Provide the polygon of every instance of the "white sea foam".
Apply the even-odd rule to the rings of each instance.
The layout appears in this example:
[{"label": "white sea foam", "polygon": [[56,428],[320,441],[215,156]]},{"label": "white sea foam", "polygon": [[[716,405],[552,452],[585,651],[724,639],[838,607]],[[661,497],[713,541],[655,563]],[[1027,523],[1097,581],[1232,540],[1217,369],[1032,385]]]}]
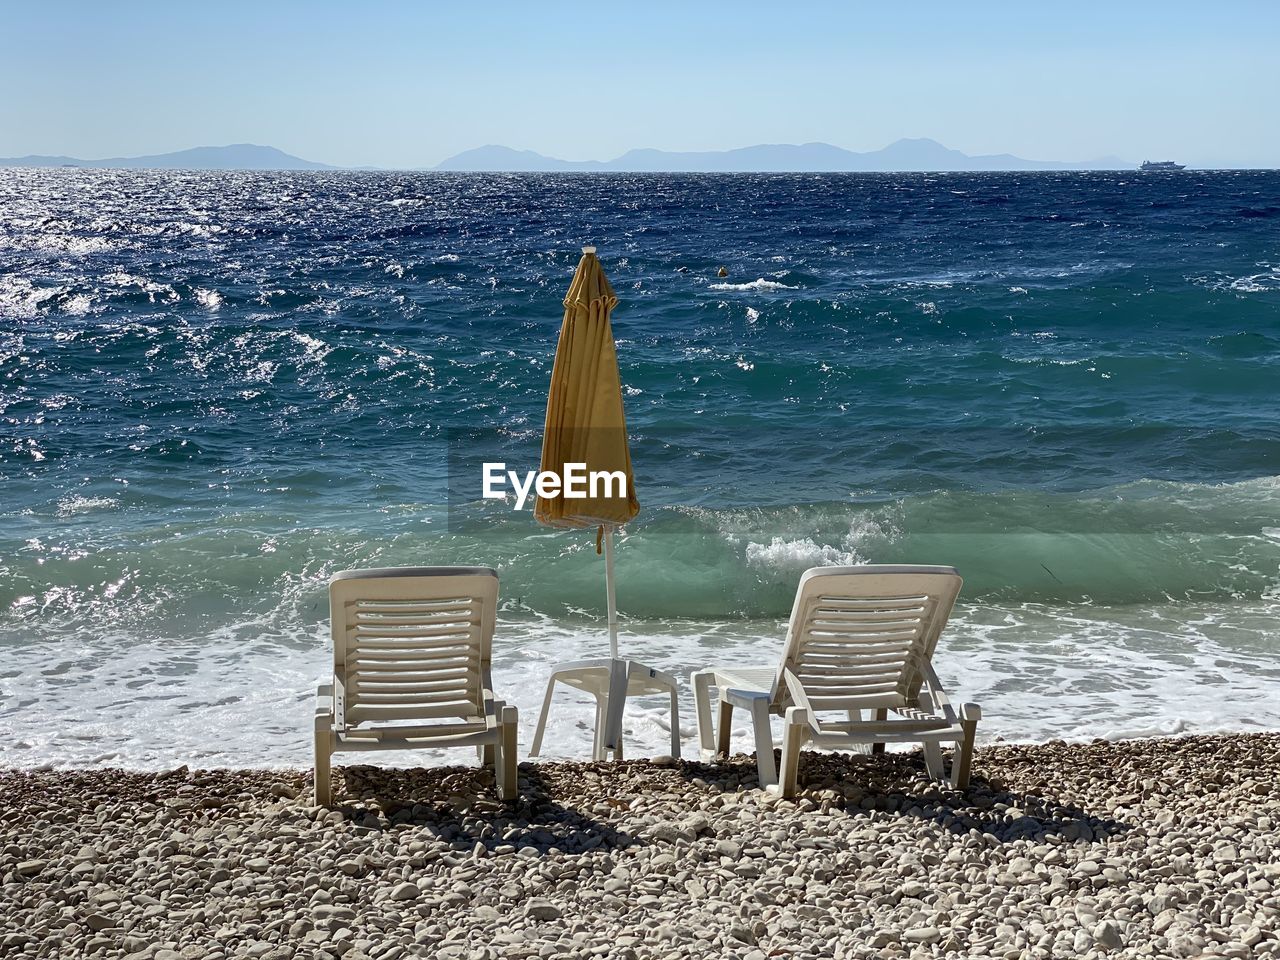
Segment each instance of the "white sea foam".
[{"label": "white sea foam", "polygon": [[38,233],[25,236],[0,236],[0,249],[29,250],[51,253],[78,255],[86,255],[110,252],[122,248],[122,244],[104,237],[88,236],[88,237],[62,233]]},{"label": "white sea foam", "polygon": [[126,289],[135,288],[147,294],[151,303],[170,303],[178,300],[179,296],[176,290],[169,284],[155,282],[143,277],[130,274],[124,271],[117,270],[107,274],[102,281],[110,286]]},{"label": "white sea foam", "polygon": [[9,275],[0,276],[0,313],[15,319],[29,319],[38,315],[43,305],[63,292],[61,287],[39,287],[26,278]]},{"label": "white sea foam", "polygon": [[766,292],[782,290],[793,290],[799,288],[787,285],[777,281],[759,278],[753,281],[744,283],[714,283],[709,285],[709,289],[719,291],[747,291]]},{"label": "white sea foam", "polygon": [[193,292],[193,296],[197,303],[206,309],[213,311],[220,309],[224,302],[223,297],[217,291],[203,288],[196,288]]},{"label": "white sea foam", "polygon": [[88,497],[77,495],[73,495],[62,498],[58,503],[57,510],[59,515],[64,517],[106,509],[112,509],[119,505],[115,499],[108,497]]},{"label": "white sea foam", "polygon": [[93,298],[86,294],[76,294],[66,299],[62,304],[61,308],[64,313],[75,316],[82,316],[88,314],[93,309],[94,303]]},{"label": "white sea foam", "polygon": [[746,545],[746,559],[751,566],[775,573],[784,572],[801,572],[813,566],[826,565],[851,565],[861,561],[855,552],[816,542],[811,538],[790,540],[775,536],[768,544],[751,542]]},{"label": "white sea foam", "polygon": [[1229,285],[1229,289],[1237,292],[1252,293],[1261,293],[1280,292],[1280,267],[1276,267],[1267,272],[1242,277],[1232,280]]},{"label": "white sea foam", "polygon": [[[304,618],[323,597],[316,583],[299,581],[277,609],[216,631],[155,637],[129,635],[126,626],[75,634],[5,630],[0,636],[8,669],[0,684],[0,766],[91,766],[104,763],[153,769],[176,765],[305,766],[310,762],[310,716],[315,684],[323,680],[329,659],[326,624]],[[981,703],[980,741],[1110,738],[1204,732],[1280,729],[1280,665],[1267,641],[1280,607],[1259,602],[1235,604],[1147,604],[1121,607],[982,604],[958,607],[935,660],[955,700]],[[498,690],[521,710],[520,750],[528,751],[548,672],[560,660],[603,654],[608,649],[603,622],[503,615],[494,645],[494,676]],[[692,669],[719,661],[776,664],[785,631],[784,621],[627,621],[620,641],[625,654],[686,679]],[[544,757],[588,757],[594,709],[586,699],[562,690],[555,700]],[[660,697],[628,700],[623,731],[633,756],[670,752],[668,706]],[[682,751],[696,756],[696,733],[690,689],[684,681],[680,698]],[[461,751],[380,755],[378,762],[405,764],[467,762]],[[730,733],[733,751],[753,750],[748,720],[738,712]],[[822,547],[791,544],[767,549],[776,558],[823,554]],[[38,598],[21,598],[33,610]]]}]

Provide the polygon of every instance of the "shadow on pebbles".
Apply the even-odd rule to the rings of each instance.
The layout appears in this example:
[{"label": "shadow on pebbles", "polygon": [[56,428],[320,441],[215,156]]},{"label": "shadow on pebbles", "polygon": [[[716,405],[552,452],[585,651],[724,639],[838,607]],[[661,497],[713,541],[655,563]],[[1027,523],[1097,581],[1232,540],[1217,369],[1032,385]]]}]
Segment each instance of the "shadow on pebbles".
[{"label": "shadow on pebbles", "polygon": [[307,771],[0,771],[0,957],[269,958],[396,960],[403,958],[798,958],[1280,957],[1280,736],[1239,735],[1083,744],[1000,745],[979,750],[973,786],[961,794],[927,781],[919,754],[877,756],[805,754],[797,800],[781,802],[758,790],[749,756],[714,765],[657,760],[602,764],[523,764],[519,801],[495,801],[489,772],[461,767],[408,770],[351,766],[337,772],[339,806],[310,807]]}]

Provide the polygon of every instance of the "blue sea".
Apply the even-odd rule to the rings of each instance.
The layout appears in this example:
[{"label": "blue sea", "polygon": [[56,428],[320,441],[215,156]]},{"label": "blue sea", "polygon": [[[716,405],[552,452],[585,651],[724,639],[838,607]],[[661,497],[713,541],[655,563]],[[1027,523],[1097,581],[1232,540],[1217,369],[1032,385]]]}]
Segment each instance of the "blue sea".
[{"label": "blue sea", "polygon": [[[595,244],[620,300],[614,318],[641,513],[617,541],[623,652],[679,674],[725,658],[775,662],[798,575],[809,566],[867,561],[955,564],[966,580],[961,602],[937,658],[955,697],[983,704],[982,738],[1027,740],[1280,728],[1280,173],[1262,172],[807,175],[502,175],[174,172],[3,169],[0,181],[0,765],[306,765],[312,695],[329,666],[326,579],[340,568],[478,562],[501,570],[503,603],[495,652],[496,686],[522,710],[526,746],[551,664],[605,651],[603,567],[591,532],[548,531],[510,503],[481,499],[481,475],[459,464],[480,451],[534,469],[563,297],[584,243]],[[549,733],[549,755],[586,756],[591,710],[565,695]],[[625,718],[633,752],[667,752],[663,704],[635,700]],[[691,697],[681,700],[686,748],[694,748]]]}]

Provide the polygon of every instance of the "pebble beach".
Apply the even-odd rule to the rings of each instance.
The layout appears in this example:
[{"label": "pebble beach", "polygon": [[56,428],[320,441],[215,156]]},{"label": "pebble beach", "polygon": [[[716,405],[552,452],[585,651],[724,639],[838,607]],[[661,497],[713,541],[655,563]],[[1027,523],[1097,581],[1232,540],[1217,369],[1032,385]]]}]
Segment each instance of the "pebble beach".
[{"label": "pebble beach", "polygon": [[491,774],[478,768],[338,768],[334,808],[311,806],[309,771],[177,770],[160,773],[96,770],[0,771],[0,956],[54,958],[397,960],[404,958],[667,958],[1188,957],[1280,957],[1280,736],[1259,734],[1077,744],[995,745],[977,751],[974,784],[961,794],[927,781],[918,752],[877,756],[808,753],[803,757],[801,795],[784,802],[756,789],[752,757],[711,765],[660,758],[609,764],[522,764],[520,800],[507,805],[493,799]]}]

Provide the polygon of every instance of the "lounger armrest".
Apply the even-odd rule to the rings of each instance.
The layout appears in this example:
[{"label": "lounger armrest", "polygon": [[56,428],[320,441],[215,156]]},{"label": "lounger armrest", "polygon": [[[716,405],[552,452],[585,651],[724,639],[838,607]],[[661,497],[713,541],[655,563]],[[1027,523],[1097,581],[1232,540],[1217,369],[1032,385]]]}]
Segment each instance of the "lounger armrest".
[{"label": "lounger armrest", "polygon": [[975,722],[980,721],[982,717],[982,711],[980,706],[975,703],[963,703],[960,709],[960,716],[963,720]]},{"label": "lounger armrest", "polygon": [[939,714],[950,723],[955,723],[958,719],[949,697],[930,661],[924,661],[921,671],[928,689],[934,714]]},{"label": "lounger armrest", "polygon": [[347,724],[345,715],[346,709],[346,672],[345,667],[336,667],[332,687],[332,710],[335,728],[345,728]]},{"label": "lounger armrest", "polygon": [[482,694],[487,705],[490,701],[501,703],[494,691],[494,687],[491,668],[489,665],[483,665],[481,672],[481,676]]},{"label": "lounger armrest", "polygon": [[813,715],[809,709],[801,707],[792,706],[787,709],[785,715],[785,722],[789,725],[807,726],[813,728],[815,724]]},{"label": "lounger armrest", "polygon": [[501,715],[506,706],[504,701],[493,698],[491,691],[486,689],[484,703],[484,717],[487,729],[497,729],[501,722]]},{"label": "lounger armrest", "polygon": [[811,709],[808,697],[801,682],[789,668],[784,668],[783,673],[783,678],[794,707],[805,711],[806,715],[810,715]]},{"label": "lounger armrest", "polygon": [[515,705],[503,704],[498,712],[499,722],[503,727],[508,725],[518,728],[518,709]]},{"label": "lounger armrest", "polygon": [[322,684],[317,687],[317,693],[314,718],[315,730],[320,731],[332,729],[334,725],[333,694],[333,684]]}]

